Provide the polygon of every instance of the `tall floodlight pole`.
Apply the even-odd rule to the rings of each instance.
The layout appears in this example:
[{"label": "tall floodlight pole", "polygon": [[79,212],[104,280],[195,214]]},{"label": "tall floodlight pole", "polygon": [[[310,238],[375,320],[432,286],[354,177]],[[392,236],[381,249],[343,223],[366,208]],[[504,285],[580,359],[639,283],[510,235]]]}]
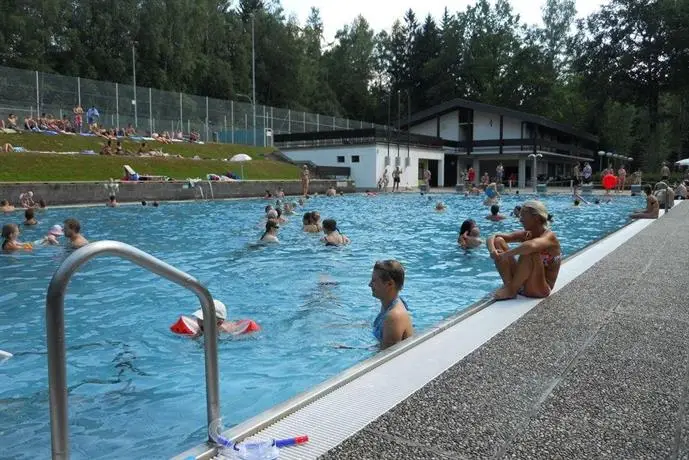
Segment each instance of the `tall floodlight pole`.
[{"label": "tall floodlight pole", "polygon": [[138,117],[137,102],[136,79],[136,52],[135,50],[136,42],[132,42],[132,55],[133,77],[133,98],[132,103],[134,106],[134,127],[137,128],[138,126]]},{"label": "tall floodlight pole", "polygon": [[252,95],[253,117],[254,145],[257,146],[256,121],[256,96],[255,89],[256,91],[255,68],[255,29],[254,24],[255,20],[255,16],[253,13],[251,17],[252,23]]},{"label": "tall floodlight pole", "polygon": [[398,119],[397,128],[397,156],[399,159],[400,153],[400,140],[401,118],[401,90],[398,89],[397,92]]}]

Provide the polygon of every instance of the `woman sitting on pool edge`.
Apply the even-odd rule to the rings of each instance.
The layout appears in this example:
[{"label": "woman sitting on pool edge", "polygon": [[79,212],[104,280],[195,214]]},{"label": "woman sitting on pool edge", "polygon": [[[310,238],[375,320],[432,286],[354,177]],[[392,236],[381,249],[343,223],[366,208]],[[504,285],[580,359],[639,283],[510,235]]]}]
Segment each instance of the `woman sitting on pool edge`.
[{"label": "woman sitting on pool edge", "polygon": [[413,332],[413,327],[406,302],[398,296],[403,287],[405,275],[404,267],[396,260],[377,261],[373,268],[371,280],[369,284],[373,296],[381,301],[380,311],[373,323],[373,334],[379,342],[381,349],[385,349],[412,336]]},{"label": "woman sitting on pool edge", "polygon": [[341,233],[337,227],[337,222],[333,219],[327,219],[323,221],[323,229],[325,236],[321,239],[325,244],[325,246],[342,246],[350,243],[350,239]]},{"label": "woman sitting on pool edge", "polygon": [[[560,243],[556,236],[548,227],[548,213],[544,204],[539,201],[528,201],[522,206],[520,219],[525,231],[519,231],[508,234],[497,234],[488,238],[486,242],[490,254],[503,281],[503,286],[494,293],[495,300],[502,300],[514,298],[519,294],[529,297],[542,298],[549,296],[556,282],[560,267],[562,257]],[[509,249],[508,243],[517,242],[522,243],[513,249]]]}]

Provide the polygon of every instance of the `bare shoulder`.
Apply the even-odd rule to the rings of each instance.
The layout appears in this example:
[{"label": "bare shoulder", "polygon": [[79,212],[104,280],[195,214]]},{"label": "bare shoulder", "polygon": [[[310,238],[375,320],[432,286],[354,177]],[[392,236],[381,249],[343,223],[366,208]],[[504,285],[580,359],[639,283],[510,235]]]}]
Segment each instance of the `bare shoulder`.
[{"label": "bare shoulder", "polygon": [[386,322],[393,323],[393,322],[402,321],[407,319],[409,315],[405,308],[401,307],[401,301],[395,307],[389,310],[385,317]]}]

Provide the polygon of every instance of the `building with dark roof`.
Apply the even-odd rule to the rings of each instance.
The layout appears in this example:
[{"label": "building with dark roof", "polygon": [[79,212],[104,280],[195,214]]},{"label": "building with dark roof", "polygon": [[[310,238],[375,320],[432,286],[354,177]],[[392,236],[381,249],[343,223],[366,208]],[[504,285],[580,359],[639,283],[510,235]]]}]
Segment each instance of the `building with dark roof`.
[{"label": "building with dark roof", "polygon": [[417,187],[425,169],[431,171],[431,186],[454,186],[469,168],[474,168],[476,183],[486,171],[491,179],[495,180],[497,165],[502,164],[504,172],[503,182],[507,183],[511,178],[514,185],[525,187],[532,176],[534,163],[529,155],[539,155],[536,163],[536,175],[543,180],[570,177],[573,165],[579,162],[593,162],[598,145],[598,137],[543,117],[514,110],[461,99],[455,99],[415,114],[398,122],[399,129],[381,129],[377,128],[284,134],[275,135],[274,144],[294,161],[303,161],[326,167],[350,167],[350,176],[360,188],[375,188],[380,178],[387,177],[391,183],[390,175],[395,168],[401,168],[402,187],[413,188]]}]

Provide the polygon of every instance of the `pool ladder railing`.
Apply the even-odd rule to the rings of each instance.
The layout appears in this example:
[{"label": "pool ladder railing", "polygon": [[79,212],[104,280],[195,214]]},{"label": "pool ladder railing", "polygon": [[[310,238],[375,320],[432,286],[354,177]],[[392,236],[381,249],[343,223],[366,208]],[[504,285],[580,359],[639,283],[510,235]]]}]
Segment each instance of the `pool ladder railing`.
[{"label": "pool ladder railing", "polygon": [[[162,261],[130,245],[115,241],[99,241],[80,248],[67,257],[54,274],[48,288],[46,302],[46,315],[51,436],[52,459],[69,459],[68,426],[68,402],[66,380],[66,363],[64,313],[64,299],[67,286],[71,278],[78,269],[88,261],[100,255],[108,255],[117,256],[130,261],[195,293],[199,299],[203,310],[205,336],[205,364],[207,425],[220,418],[219,403],[219,386],[217,336],[217,327],[213,299],[208,289],[193,277]],[[217,340],[208,340],[213,336]]]}]

